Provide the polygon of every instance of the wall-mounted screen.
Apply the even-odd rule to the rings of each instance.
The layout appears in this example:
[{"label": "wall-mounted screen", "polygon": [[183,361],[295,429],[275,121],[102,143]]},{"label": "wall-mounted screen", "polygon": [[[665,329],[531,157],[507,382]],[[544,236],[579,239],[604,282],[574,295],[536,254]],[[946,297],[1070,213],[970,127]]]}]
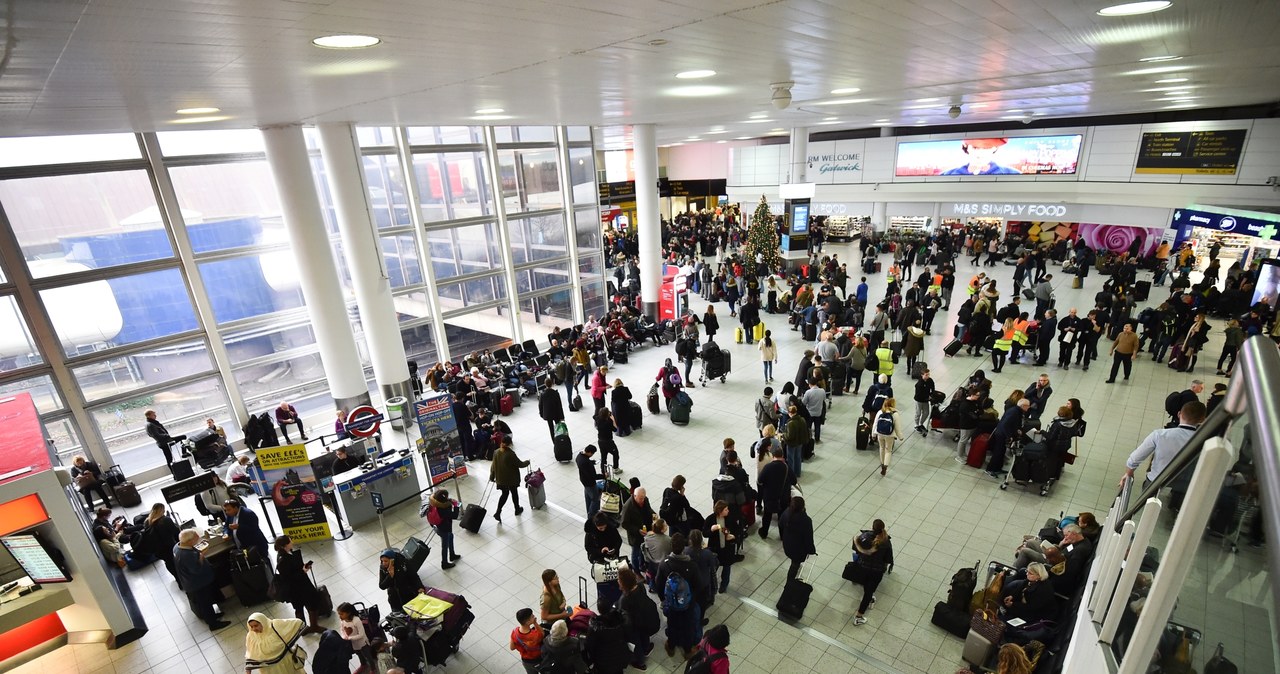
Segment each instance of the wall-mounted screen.
[{"label": "wall-mounted screen", "polygon": [[994,137],[899,142],[895,175],[901,177],[936,176],[1017,175],[1076,174],[1082,136],[1077,134],[1052,136]]},{"label": "wall-mounted screen", "polygon": [[797,203],[792,205],[792,221],[791,234],[794,236],[807,234],[808,228],[808,222],[810,207],[810,203]]},{"label": "wall-mounted screen", "polygon": [[1135,170],[1135,174],[1177,174],[1234,175],[1243,151],[1247,129],[1182,132],[1149,132],[1143,133]]},{"label": "wall-mounted screen", "polygon": [[36,536],[25,534],[0,537],[0,542],[14,558],[32,581],[38,584],[70,582],[71,577],[51,556]]}]

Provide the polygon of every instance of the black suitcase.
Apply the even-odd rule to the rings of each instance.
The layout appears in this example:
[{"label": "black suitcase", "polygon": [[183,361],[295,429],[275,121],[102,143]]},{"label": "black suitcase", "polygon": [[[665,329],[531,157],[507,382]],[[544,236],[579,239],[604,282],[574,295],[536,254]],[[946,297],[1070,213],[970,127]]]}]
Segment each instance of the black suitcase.
[{"label": "black suitcase", "polygon": [[182,481],[195,476],[194,468],[190,461],[183,459],[170,464],[171,473],[176,481]]},{"label": "black suitcase", "polygon": [[652,414],[659,414],[660,410],[660,403],[658,389],[658,387],[655,383],[651,388],[647,396],[647,405],[648,411]]},{"label": "black suitcase", "polygon": [[640,429],[643,424],[643,411],[639,404],[633,401],[629,401],[628,409],[630,414],[629,425],[634,429]]},{"label": "black suitcase", "polygon": [[813,586],[802,580],[796,578],[787,582],[781,596],[776,605],[780,619],[796,621],[802,618],[809,601]]},{"label": "black suitcase", "polygon": [[954,357],[964,346],[960,339],[954,339],[944,347],[944,354],[949,357]]},{"label": "black suitcase", "polygon": [[931,618],[931,623],[943,629],[954,636],[965,640],[970,629],[971,617],[967,611],[954,609],[945,602],[937,602]]},{"label": "black suitcase", "polygon": [[231,554],[231,571],[232,585],[236,595],[243,606],[252,606],[263,603],[269,600],[268,590],[272,575],[271,569],[253,552],[246,553],[235,551]]},{"label": "black suitcase", "polygon": [[104,473],[103,479],[109,486],[114,487],[124,484],[127,480],[120,466],[117,464],[109,467]]},{"label": "black suitcase", "polygon": [[474,503],[466,505],[459,520],[459,526],[463,529],[474,534],[478,532],[487,512],[486,506],[488,497],[490,493],[494,483],[491,482],[486,484],[479,503]]},{"label": "black suitcase", "polygon": [[126,508],[140,506],[142,501],[136,485],[130,481],[111,487],[117,501],[121,506]]},{"label": "black suitcase", "polygon": [[817,324],[805,323],[802,327],[802,339],[811,342],[816,340],[817,332]]},{"label": "black suitcase", "polygon": [[1151,285],[1150,281],[1143,280],[1141,281],[1137,281],[1134,288],[1134,295],[1135,301],[1142,302],[1147,301],[1150,291]]},{"label": "black suitcase", "polygon": [[407,561],[408,568],[415,573],[419,571],[428,558],[430,551],[429,545],[417,537],[409,537],[402,549],[401,553]]},{"label": "black suitcase", "polygon": [[856,449],[862,451],[868,450],[870,447],[871,423],[865,416],[859,416],[856,426]]},{"label": "black suitcase", "polygon": [[553,444],[555,460],[562,463],[566,463],[573,460],[573,447],[572,440],[568,434],[554,436]]},{"label": "black suitcase", "polygon": [[843,391],[847,373],[846,367],[843,361],[837,360],[827,365],[830,374],[829,381],[829,385],[830,393],[834,396],[843,396],[845,391]]}]

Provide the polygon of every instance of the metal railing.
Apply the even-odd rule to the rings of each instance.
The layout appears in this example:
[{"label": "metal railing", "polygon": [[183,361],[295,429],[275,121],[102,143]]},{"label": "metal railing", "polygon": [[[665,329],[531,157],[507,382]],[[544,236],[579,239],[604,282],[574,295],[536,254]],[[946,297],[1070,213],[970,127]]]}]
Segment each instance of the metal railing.
[{"label": "metal railing", "polygon": [[[1224,513],[1224,497],[1234,486],[1224,486],[1224,477],[1240,465],[1241,445],[1250,445],[1263,533],[1267,543],[1280,542],[1280,389],[1270,383],[1280,381],[1280,348],[1266,337],[1258,336],[1244,341],[1224,401],[1211,412],[1171,462],[1141,491],[1127,480],[1114,502],[1098,547],[1091,591],[1086,605],[1099,643],[1087,645],[1077,640],[1076,647],[1103,649],[1109,669],[1124,674],[1146,672],[1162,641],[1172,633],[1198,640],[1215,629],[1223,639],[1244,638],[1213,619],[1215,609],[1234,601],[1242,608],[1265,609],[1270,652],[1262,652],[1249,645],[1250,668],[1274,668],[1280,648],[1276,644],[1280,629],[1280,587],[1269,581],[1280,574],[1280,554],[1268,554],[1256,573],[1270,573],[1249,602],[1226,598],[1225,580],[1242,577],[1240,567],[1250,561],[1233,556],[1239,548],[1236,543],[1216,549],[1203,543],[1211,515]],[[1203,609],[1204,624],[1198,627],[1170,621],[1175,608],[1195,619]],[[1160,493],[1171,486],[1182,503],[1162,503]],[[1163,543],[1163,560],[1152,560],[1151,551],[1161,552],[1159,547],[1148,548],[1157,538]],[[1148,575],[1148,587],[1137,593],[1140,570]],[[1237,523],[1236,540],[1245,530],[1243,514]],[[1194,659],[1204,662],[1212,653],[1201,651]],[[1133,600],[1141,595],[1142,609],[1133,610]]]}]

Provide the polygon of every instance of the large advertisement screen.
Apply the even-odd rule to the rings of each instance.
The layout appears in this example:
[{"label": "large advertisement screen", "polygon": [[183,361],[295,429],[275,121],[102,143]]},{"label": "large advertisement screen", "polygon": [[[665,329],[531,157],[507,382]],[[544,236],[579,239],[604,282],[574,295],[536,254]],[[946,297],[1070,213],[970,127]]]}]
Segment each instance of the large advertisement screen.
[{"label": "large advertisement screen", "polygon": [[1245,129],[1232,130],[1177,132],[1149,132],[1143,133],[1135,170],[1135,174],[1175,174],[1234,175],[1241,157],[1247,133]]},{"label": "large advertisement screen", "polygon": [[1082,135],[1014,137],[993,137],[899,142],[895,175],[901,177],[936,176],[1022,175],[1076,174]]}]

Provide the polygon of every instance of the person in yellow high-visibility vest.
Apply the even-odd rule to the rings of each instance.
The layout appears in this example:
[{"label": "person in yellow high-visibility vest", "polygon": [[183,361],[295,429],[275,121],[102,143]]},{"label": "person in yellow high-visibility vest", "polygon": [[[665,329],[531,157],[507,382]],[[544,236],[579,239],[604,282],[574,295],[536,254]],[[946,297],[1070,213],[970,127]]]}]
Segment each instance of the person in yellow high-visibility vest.
[{"label": "person in yellow high-visibility vest", "polygon": [[1024,348],[1028,341],[1029,334],[1029,322],[1027,312],[1022,312],[1017,318],[1013,320],[1014,333],[1011,354],[1009,357],[1010,362],[1017,364]]},{"label": "person in yellow high-visibility vest", "polygon": [[994,342],[991,355],[993,372],[997,373],[1001,372],[1014,342],[1016,331],[1014,325],[1014,319],[1010,318],[1005,321],[1000,332]]},{"label": "person in yellow high-visibility vest", "polygon": [[970,296],[976,295],[985,281],[985,273],[980,273],[971,279],[968,285],[967,291]]}]

